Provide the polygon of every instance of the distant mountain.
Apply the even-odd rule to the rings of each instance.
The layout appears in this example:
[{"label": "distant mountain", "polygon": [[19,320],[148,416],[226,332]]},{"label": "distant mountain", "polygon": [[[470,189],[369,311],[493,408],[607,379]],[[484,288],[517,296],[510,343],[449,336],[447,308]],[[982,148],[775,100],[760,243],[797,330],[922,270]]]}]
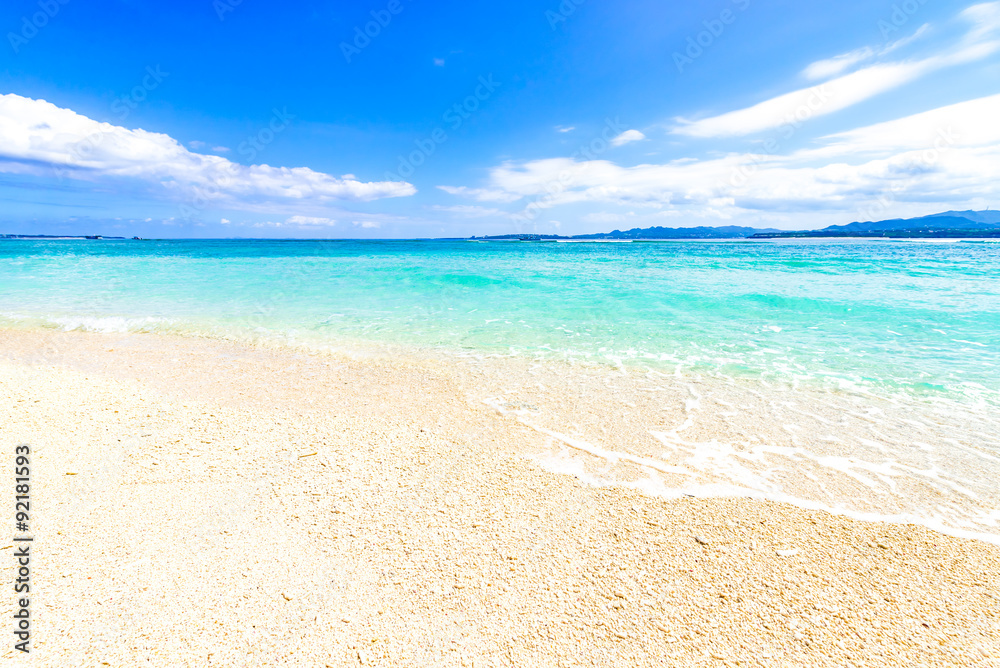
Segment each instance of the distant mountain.
[{"label": "distant mountain", "polygon": [[[875,231],[898,230],[937,229],[991,229],[1000,226],[1000,221],[994,222],[981,222],[967,216],[954,215],[952,211],[945,214],[939,214],[909,219],[895,219],[873,222],[856,222],[840,226],[830,226],[820,231],[829,232],[868,232]],[[974,215],[978,217],[977,212],[969,212]]]},{"label": "distant mountain", "polygon": [[916,218],[852,223],[827,227],[819,230],[783,231],[771,228],[763,229],[739,226],[672,228],[663,227],[635,228],[626,231],[616,230],[611,232],[570,236],[527,234],[514,234],[482,237],[486,240],[516,240],[525,241],[609,239],[633,240],[685,239],[793,238],[812,237],[884,237],[895,238],[918,237],[922,238],[935,237],[1000,237],[1000,211],[987,210],[983,211],[950,211]]},{"label": "distant mountain", "polygon": [[775,229],[761,229],[737,226],[709,227],[700,226],[688,228],[667,228],[663,227],[635,228],[625,231],[615,230],[609,233],[582,235],[577,235],[571,238],[578,239],[711,239],[734,238],[746,238],[759,233],[775,233],[780,231]]},{"label": "distant mountain", "polygon": [[877,237],[882,236],[894,238],[917,237],[1000,237],[1000,211],[952,211],[915,218],[864,222],[854,222],[849,224],[831,226],[818,230],[783,232],[767,232],[754,234],[755,238],[816,237]]},{"label": "distant mountain", "polygon": [[964,218],[975,222],[984,223],[990,223],[996,225],[1000,225],[1000,211],[996,210],[974,211],[950,211],[939,214],[935,214],[927,217],[955,217]]}]

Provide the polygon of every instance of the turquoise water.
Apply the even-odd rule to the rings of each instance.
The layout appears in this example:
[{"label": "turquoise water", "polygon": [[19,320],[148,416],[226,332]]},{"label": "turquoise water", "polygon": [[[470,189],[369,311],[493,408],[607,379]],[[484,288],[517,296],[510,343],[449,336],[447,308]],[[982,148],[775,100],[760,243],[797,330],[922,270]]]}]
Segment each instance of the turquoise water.
[{"label": "turquoise water", "polygon": [[368,341],[536,356],[584,358],[597,363],[678,365],[733,375],[993,400],[1000,390],[1000,244],[818,241],[779,243],[723,242],[609,243],[477,243],[461,241],[161,241],[121,242],[0,240],[0,324],[45,324],[66,329],[161,331],[243,337],[269,337],[308,345],[347,341]]}]

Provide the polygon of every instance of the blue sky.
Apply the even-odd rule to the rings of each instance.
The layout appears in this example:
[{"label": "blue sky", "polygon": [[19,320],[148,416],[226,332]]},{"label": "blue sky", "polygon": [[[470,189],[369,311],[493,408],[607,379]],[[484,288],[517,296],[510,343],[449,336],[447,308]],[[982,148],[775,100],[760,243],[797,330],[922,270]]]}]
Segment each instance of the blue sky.
[{"label": "blue sky", "polygon": [[151,237],[410,237],[536,232],[568,234],[652,226],[737,225],[802,228],[995,205],[1000,172],[1000,3],[729,0],[697,3],[577,0],[481,4],[395,0],[347,3],[198,0],[153,7],[136,1],[12,0],[0,10],[0,233],[96,233]]}]

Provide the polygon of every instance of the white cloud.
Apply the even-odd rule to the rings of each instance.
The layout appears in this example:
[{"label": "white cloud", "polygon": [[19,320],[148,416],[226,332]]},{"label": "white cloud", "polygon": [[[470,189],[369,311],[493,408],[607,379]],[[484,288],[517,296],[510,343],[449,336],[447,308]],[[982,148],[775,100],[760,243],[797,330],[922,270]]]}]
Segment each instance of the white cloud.
[{"label": "white cloud", "polygon": [[879,55],[884,55],[903,47],[915,41],[926,34],[927,34],[930,29],[930,24],[922,24],[912,35],[900,39],[887,45],[879,51]]},{"label": "white cloud", "polygon": [[435,66],[444,66],[445,64],[445,59],[435,58],[433,62]]},{"label": "white cloud", "polygon": [[251,209],[269,204],[314,206],[332,200],[366,201],[388,197],[406,196],[417,192],[411,184],[403,182],[363,182],[351,179],[341,179],[303,167],[293,168],[237,164],[219,156],[193,153],[169,136],[138,129],[134,130],[99,122],[44,101],[8,94],[0,96],[0,172],[51,175],[98,182],[104,179],[130,179],[142,182],[160,194],[182,202],[207,199],[213,206],[238,209]]},{"label": "white cloud", "polygon": [[885,155],[935,146],[941,136],[950,137],[949,142],[955,146],[979,147],[1000,144],[1000,125],[996,121],[1000,116],[1000,94],[941,107],[906,117],[824,137],[825,146],[796,153],[791,157],[801,160],[826,160],[863,155]]},{"label": "white cloud", "polygon": [[839,74],[854,65],[875,56],[875,51],[869,47],[865,47],[832,58],[815,62],[806,67],[802,74],[807,78],[813,80],[820,79],[825,79]]},{"label": "white cloud", "polygon": [[720,137],[744,135],[771,129],[796,121],[801,121],[839,111],[885,91],[917,78],[927,70],[925,62],[875,65],[813,87],[799,90],[767,100],[751,107],[695,121],[678,119],[678,125],[673,129],[673,133],[695,137]]},{"label": "white cloud", "polygon": [[311,226],[332,226],[336,224],[336,220],[331,218],[295,215],[288,218],[285,222],[286,225]]},{"label": "white cloud", "polygon": [[226,153],[230,152],[230,148],[223,146],[216,146],[211,148],[211,150],[216,153]]},{"label": "white cloud", "polygon": [[[823,146],[786,155],[731,154],[707,160],[682,159],[663,164],[643,164],[625,168],[606,160],[577,161],[566,157],[518,163],[507,162],[491,169],[487,189],[522,201],[522,215],[563,205],[608,203],[645,208],[673,217],[677,211],[693,217],[731,218],[767,216],[774,212],[856,212],[872,202],[887,198],[895,204],[918,203],[927,208],[932,201],[950,209],[949,204],[1000,198],[1000,123],[1000,95],[993,95],[822,138]],[[612,214],[594,213],[584,220],[613,223]]]},{"label": "white cloud", "polygon": [[[279,228],[288,227],[305,228],[328,227],[336,225],[336,220],[330,218],[307,216],[295,215],[289,217],[282,222],[268,221],[254,223],[251,227],[260,228]],[[227,223],[230,221],[223,219],[223,223]]]},{"label": "white cloud", "polygon": [[221,224],[226,225],[230,224],[232,222],[228,219],[224,218],[223,217],[220,221]]},{"label": "white cloud", "polygon": [[353,221],[353,226],[359,226],[366,229],[377,229],[381,227],[381,223],[376,221],[366,220],[368,221]]},{"label": "white cloud", "polygon": [[[678,118],[672,132],[696,138],[739,136],[776,128],[795,120],[801,121],[839,111],[938,70],[984,58],[1000,49],[1000,41],[992,38],[1000,27],[1000,1],[971,6],[959,14],[962,19],[972,23],[973,27],[955,44],[946,50],[919,60],[879,63],[833,79],[817,86],[798,90],[766,100],[750,107],[694,121]],[[838,73],[867,57],[864,49],[814,64],[806,68],[806,74]]]},{"label": "white cloud", "polygon": [[618,147],[632,142],[645,140],[646,136],[641,132],[635,129],[631,129],[623,132],[617,136],[611,139],[610,144],[613,147]]},{"label": "white cloud", "polygon": [[570,126],[566,127],[560,126],[556,126],[556,131],[562,133],[567,133],[572,131],[576,129],[575,126]]},{"label": "white cloud", "polygon": [[891,43],[879,49],[867,46],[827,59],[812,63],[803,70],[803,75],[807,78],[813,80],[824,79],[838,75],[857,64],[878,56],[883,56],[907,45],[925,35],[930,28],[929,24],[924,24],[911,35]]},{"label": "white cloud", "polygon": [[193,140],[187,143],[192,148],[198,150],[203,148],[208,145],[204,142],[197,140]]},{"label": "white cloud", "polygon": [[975,42],[993,34],[1000,25],[1000,2],[986,2],[970,6],[961,12],[960,16],[973,23],[973,29],[966,38],[966,42]]}]

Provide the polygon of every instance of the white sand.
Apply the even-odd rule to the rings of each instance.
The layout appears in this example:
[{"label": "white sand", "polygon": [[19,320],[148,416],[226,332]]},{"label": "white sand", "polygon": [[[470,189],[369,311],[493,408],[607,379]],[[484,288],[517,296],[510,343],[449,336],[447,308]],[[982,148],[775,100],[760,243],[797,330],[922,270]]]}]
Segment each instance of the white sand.
[{"label": "white sand", "polygon": [[[33,446],[34,620],[32,666],[357,666],[646,666],[1000,666],[1000,548],[911,526],[865,523],[776,503],[735,500],[658,500],[629,490],[589,488],[572,477],[547,472],[519,454],[531,450],[540,434],[466,397],[461,378],[445,365],[260,351],[223,343],[165,337],[0,331],[0,399],[5,407],[0,436],[12,469],[15,444]],[[3,654],[7,663],[28,665],[9,635]],[[7,594],[0,602],[8,621],[14,604],[9,565]]]}]

